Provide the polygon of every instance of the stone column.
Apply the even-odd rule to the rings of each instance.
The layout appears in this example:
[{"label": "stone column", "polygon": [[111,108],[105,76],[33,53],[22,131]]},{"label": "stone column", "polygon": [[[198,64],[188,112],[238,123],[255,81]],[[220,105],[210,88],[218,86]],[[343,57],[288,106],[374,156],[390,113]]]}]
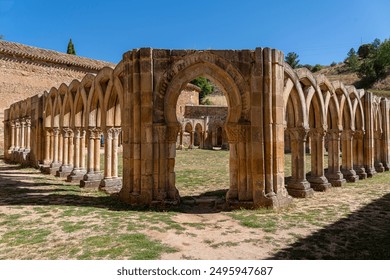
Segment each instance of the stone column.
[{"label": "stone column", "polygon": [[366,179],[367,177],[367,173],[365,172],[364,163],[363,153],[364,151],[363,146],[364,130],[356,130],[354,134],[354,154],[353,158],[354,164],[354,169],[359,177],[359,179]]},{"label": "stone column", "polygon": [[204,149],[204,139],[205,141],[204,136],[205,132],[203,131],[202,130],[199,134],[200,139],[199,143],[199,147],[200,149]]},{"label": "stone column", "polygon": [[25,119],[21,119],[20,124],[21,124],[20,129],[20,149],[18,150],[23,151],[25,148],[25,128],[26,124]]},{"label": "stone column", "polygon": [[341,171],[345,179],[349,182],[354,182],[358,181],[359,177],[356,173],[356,172],[353,168],[353,156],[354,158],[353,149],[353,143],[354,131],[350,129],[347,129],[342,132],[342,167]]},{"label": "stone column", "polygon": [[19,120],[18,119],[15,123],[15,149],[13,150],[18,151],[20,147],[20,132],[21,124]]},{"label": "stone column", "polygon": [[45,157],[44,161],[44,165],[48,165],[50,164],[52,160],[50,152],[50,148],[52,144],[51,141],[51,130],[50,128],[46,128],[45,131],[45,148],[44,153],[45,151],[44,157]]},{"label": "stone column", "polygon": [[14,150],[15,146],[15,121],[11,121],[11,133],[10,138],[11,142],[10,140],[11,146],[9,148],[9,153],[10,153]]},{"label": "stone column", "polygon": [[325,176],[324,169],[324,138],[327,132],[322,128],[310,128],[309,134],[311,139],[310,143],[311,147],[311,174],[308,180],[310,182],[310,186],[316,191],[325,191],[331,187],[331,185]]},{"label": "stone column", "polygon": [[78,182],[82,179],[86,172],[85,167],[85,151],[84,153],[85,147],[85,130],[82,128],[77,127],[74,131],[73,144],[74,147],[73,152],[73,160],[74,166],[72,171],[67,177],[67,181],[70,182]]},{"label": "stone column", "polygon": [[89,132],[88,146],[87,149],[88,149],[87,156],[87,174],[93,174],[94,172],[94,147],[95,143],[94,138],[94,133],[93,129],[90,129]]},{"label": "stone column", "polygon": [[99,189],[104,191],[110,194],[119,192],[121,188],[122,184],[122,180],[118,176],[118,145],[119,140],[120,128],[108,128],[105,133],[105,160],[104,179],[101,181]]},{"label": "stone column", "polygon": [[56,175],[60,177],[66,177],[71,174],[71,173],[73,169],[73,164],[70,164],[70,161],[74,162],[71,160],[73,156],[73,132],[71,129],[67,128],[63,128],[63,147],[62,154],[63,159],[62,164],[59,170]]},{"label": "stone column", "polygon": [[332,186],[339,187],[345,184],[346,180],[343,177],[343,175],[340,170],[340,141],[341,131],[338,129],[332,129],[328,131],[328,171],[326,174],[327,178],[332,185]]},{"label": "stone column", "polygon": [[377,130],[375,131],[374,132],[374,154],[374,163],[375,171],[379,173],[384,172],[385,169],[381,160],[382,158],[382,153],[381,155],[382,149],[382,131],[378,130]]},{"label": "stone column", "polygon": [[50,168],[49,170],[50,174],[55,175],[59,169],[61,165],[61,163],[59,160],[59,151],[60,153],[59,146],[59,139],[60,131],[58,127],[52,129],[52,133],[53,135],[52,139],[53,143],[53,160],[51,164],[50,163]]},{"label": "stone column", "polygon": [[291,141],[291,156],[292,176],[291,180],[287,184],[287,190],[290,195],[294,197],[307,197],[312,196],[314,192],[306,178],[306,140],[308,129],[301,127],[295,128],[290,128],[286,131],[289,133]]},{"label": "stone column", "polygon": [[100,144],[101,130],[98,128],[90,128],[89,133],[88,158],[88,172],[84,175],[83,180],[80,181],[80,187],[85,188],[97,189],[99,188],[102,177],[100,170]]},{"label": "stone column", "polygon": [[80,166],[80,170],[86,173],[86,157],[85,153],[86,147],[86,131],[83,127],[80,131]]},{"label": "stone column", "polygon": [[365,115],[364,116],[365,123],[364,146],[363,144],[364,150],[364,162],[365,172],[367,173],[367,177],[372,177],[376,172],[374,166],[374,135],[373,112],[373,96],[372,92],[365,91],[363,98],[364,111]]},{"label": "stone column", "polygon": [[178,150],[183,150],[183,130],[180,130],[179,135],[179,145]]},{"label": "stone column", "polygon": [[194,132],[193,129],[190,133],[190,144],[188,148],[191,149],[195,148],[194,147],[195,130]]},{"label": "stone column", "polygon": [[104,147],[105,153],[104,155],[105,159],[104,164],[104,178],[107,179],[112,177],[112,172],[111,167],[112,169],[112,128],[108,128],[104,133]]},{"label": "stone column", "polygon": [[26,119],[26,142],[25,147],[26,145],[26,150],[30,151],[31,132],[31,119],[27,118],[29,119]]},{"label": "stone column", "polygon": [[64,140],[63,135],[64,134],[60,133],[58,135],[58,160],[61,164],[63,161],[63,150]]},{"label": "stone column", "polygon": [[121,132],[121,128],[115,128],[113,131],[112,153],[112,177],[114,178],[118,178],[118,155],[119,137]]}]

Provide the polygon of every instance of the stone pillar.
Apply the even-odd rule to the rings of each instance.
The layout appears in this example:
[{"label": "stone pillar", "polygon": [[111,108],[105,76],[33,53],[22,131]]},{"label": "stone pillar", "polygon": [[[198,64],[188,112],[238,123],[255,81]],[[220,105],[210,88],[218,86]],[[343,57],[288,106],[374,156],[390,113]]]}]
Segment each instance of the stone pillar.
[{"label": "stone pillar", "polygon": [[13,150],[18,151],[20,147],[20,134],[21,124],[19,120],[16,120],[15,125],[15,149]]},{"label": "stone pillar", "polygon": [[194,141],[195,135],[195,131],[191,131],[190,134],[190,144],[188,148],[191,149],[195,148],[194,147]]},{"label": "stone pillar", "polygon": [[51,164],[50,165],[50,174],[55,175],[56,175],[56,173],[59,169],[61,165],[61,163],[59,160],[59,136],[60,132],[59,128],[56,127],[52,129],[53,139],[53,160]]},{"label": "stone pillar", "polygon": [[364,130],[356,130],[354,134],[354,154],[353,158],[354,164],[354,169],[359,177],[359,179],[367,179],[367,175],[366,171],[365,173],[363,152],[364,152],[363,146]]},{"label": "stone pillar", "polygon": [[179,143],[178,150],[183,150],[183,130],[181,129],[179,133]]},{"label": "stone pillar", "polygon": [[102,177],[100,170],[100,148],[101,130],[98,128],[89,128],[89,136],[88,153],[87,158],[88,156],[88,169],[82,180],[80,182],[80,187],[84,188],[97,189],[99,188]]},{"label": "stone pillar", "polygon": [[11,121],[11,129],[10,140],[11,146],[9,148],[8,153],[12,153],[15,148],[15,133],[16,135],[15,128],[16,128],[15,125],[15,121]]},{"label": "stone pillar", "polygon": [[104,133],[104,148],[105,152],[104,157],[105,157],[104,166],[104,179],[108,179],[112,177],[112,169],[111,171],[112,165],[112,128],[108,128]]},{"label": "stone pillar", "polygon": [[31,139],[31,119],[27,118],[29,119],[26,119],[26,142],[25,147],[26,145],[26,150],[30,151]]},{"label": "stone pillar", "polygon": [[382,138],[382,161],[385,171],[389,171],[390,169],[390,101],[386,98],[382,98],[381,101],[380,106],[382,113],[382,127],[383,131]]},{"label": "stone pillar", "polygon": [[62,155],[63,159],[62,164],[59,170],[56,174],[59,177],[66,177],[71,174],[71,173],[73,169],[73,164],[70,164],[71,159],[73,156],[73,132],[71,129],[67,128],[63,128],[63,134],[62,132],[63,140],[63,144]]},{"label": "stone pillar", "polygon": [[359,176],[357,175],[355,170],[353,168],[353,156],[354,158],[353,149],[353,145],[354,131],[350,129],[347,129],[343,130],[341,138],[342,138],[342,167],[341,171],[346,181],[351,182],[355,182],[359,180]]},{"label": "stone pillar", "polygon": [[327,132],[322,128],[310,128],[309,134],[311,139],[310,143],[311,147],[311,174],[308,180],[312,189],[316,191],[325,191],[329,189],[331,185],[325,176],[324,169],[324,138]]},{"label": "stone pillar", "polygon": [[52,161],[51,155],[50,152],[50,148],[52,144],[51,141],[51,130],[50,128],[46,128],[45,131],[45,142],[44,159],[44,165],[49,165]]},{"label": "stone pillar", "polygon": [[60,133],[58,135],[58,160],[61,164],[63,161],[63,150],[64,140],[63,135],[64,134]]},{"label": "stone pillar", "polygon": [[80,181],[84,176],[86,172],[85,165],[85,132],[84,128],[76,127],[74,131],[73,144],[74,147],[73,152],[73,160],[74,166],[72,171],[67,177],[67,181],[70,182],[80,182]]},{"label": "stone pillar", "polygon": [[346,180],[343,177],[343,175],[340,170],[340,141],[341,131],[338,129],[332,129],[328,131],[328,171],[326,174],[327,178],[332,185],[332,186],[339,187],[345,184]]},{"label": "stone pillar", "polygon": [[382,132],[381,130],[378,130],[374,131],[374,154],[374,163],[375,171],[379,173],[384,172],[385,169],[381,160],[382,160]]},{"label": "stone pillar", "polygon": [[374,166],[374,135],[373,112],[373,96],[372,92],[365,91],[365,93],[363,97],[363,101],[365,117],[364,119],[365,121],[364,148],[364,162],[365,172],[367,173],[367,177],[372,177],[376,172]]},{"label": "stone pillar", "polygon": [[101,181],[99,189],[111,194],[119,192],[122,186],[122,182],[121,178],[118,178],[118,139],[119,141],[120,128],[108,128],[105,133],[105,160],[104,179]]},{"label": "stone pillar", "polygon": [[287,190],[290,195],[294,197],[307,197],[312,196],[314,192],[306,178],[306,140],[308,129],[301,127],[297,127],[295,128],[290,128],[286,131],[289,133],[291,141],[291,158],[292,176],[291,180],[287,184]]},{"label": "stone pillar", "polygon": [[20,124],[20,149],[18,150],[23,151],[24,151],[25,147],[25,126],[26,124],[25,119],[21,119]]}]

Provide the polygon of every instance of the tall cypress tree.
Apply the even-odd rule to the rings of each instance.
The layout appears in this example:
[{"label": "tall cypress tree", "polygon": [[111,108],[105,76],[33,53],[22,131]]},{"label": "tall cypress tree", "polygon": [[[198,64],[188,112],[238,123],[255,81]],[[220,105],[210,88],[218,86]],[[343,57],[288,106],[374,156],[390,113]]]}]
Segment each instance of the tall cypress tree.
[{"label": "tall cypress tree", "polygon": [[76,52],[73,44],[72,39],[70,39],[67,47],[67,54],[71,54],[76,55]]}]

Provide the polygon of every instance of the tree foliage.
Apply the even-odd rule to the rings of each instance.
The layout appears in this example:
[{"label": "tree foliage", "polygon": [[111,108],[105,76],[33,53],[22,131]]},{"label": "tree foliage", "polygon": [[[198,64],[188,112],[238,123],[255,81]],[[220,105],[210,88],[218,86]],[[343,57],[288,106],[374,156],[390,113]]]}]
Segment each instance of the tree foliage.
[{"label": "tree foliage", "polygon": [[362,79],[362,86],[368,87],[376,81],[385,77],[390,69],[390,40],[385,40],[384,42],[380,43],[379,39],[375,39],[370,45],[366,44],[362,45],[359,49],[361,49],[361,55],[358,56],[362,58],[362,62],[359,68],[359,74]]},{"label": "tree foliage", "polygon": [[191,83],[197,86],[201,89],[201,91],[199,95],[199,100],[201,104],[202,99],[214,91],[214,88],[210,81],[204,77],[197,77],[197,78],[191,81]]},{"label": "tree foliage", "polygon": [[347,65],[350,71],[357,71],[359,66],[359,59],[354,48],[351,48],[349,52],[347,53],[347,57],[345,61],[346,65]]},{"label": "tree foliage", "polygon": [[3,40],[4,39],[4,35],[0,34],[0,40]]},{"label": "tree foliage", "polygon": [[67,54],[71,54],[76,55],[76,53],[73,42],[72,43],[72,39],[70,39],[68,43],[67,50]]},{"label": "tree foliage", "polygon": [[299,62],[300,60],[298,59],[299,55],[294,52],[289,52],[285,57],[285,62],[287,62],[292,68],[296,68],[299,67]]}]

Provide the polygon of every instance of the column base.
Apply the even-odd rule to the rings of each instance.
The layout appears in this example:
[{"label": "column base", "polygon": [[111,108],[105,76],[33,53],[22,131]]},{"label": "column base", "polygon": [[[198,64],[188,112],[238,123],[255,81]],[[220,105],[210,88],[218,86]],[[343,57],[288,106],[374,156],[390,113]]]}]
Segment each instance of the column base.
[{"label": "column base", "polygon": [[183,150],[184,149],[183,145],[179,145],[177,149],[178,150]]},{"label": "column base", "polygon": [[54,175],[56,175],[57,171],[58,171],[62,164],[59,162],[55,162],[51,163],[49,170],[49,174]]},{"label": "column base", "polygon": [[89,189],[98,190],[99,188],[102,177],[102,174],[100,173],[87,173],[87,175],[86,173],[81,181],[80,179],[80,188],[85,188]]},{"label": "column base", "polygon": [[356,174],[355,170],[344,169],[340,172],[342,172],[343,176],[346,180],[348,182],[355,182],[359,180],[359,176]]},{"label": "column base", "polygon": [[62,165],[56,173],[56,177],[59,177],[64,178],[71,174],[71,173],[73,169],[73,167],[68,165],[69,166],[66,166]]},{"label": "column base", "polygon": [[311,187],[309,182],[306,180],[298,182],[288,182],[288,183],[286,187],[287,190],[289,195],[296,198],[304,198],[313,196],[314,192],[314,191]]},{"label": "column base", "polygon": [[331,188],[331,184],[330,184],[325,176],[321,176],[319,177],[309,177],[308,180],[310,184],[310,187],[315,191],[319,191],[324,192],[330,189]]},{"label": "column base", "polygon": [[368,178],[371,178],[372,177],[377,173],[373,167],[368,167],[370,168],[365,168],[367,175]]},{"label": "column base", "polygon": [[45,165],[45,164],[41,166],[40,169],[41,173],[46,174],[50,174],[50,165]]},{"label": "column base", "polygon": [[382,163],[377,163],[375,166],[375,170],[377,173],[381,173],[385,171],[385,169]]},{"label": "column base", "polygon": [[79,183],[84,177],[85,173],[86,175],[86,170],[84,169],[73,169],[72,171],[67,177],[66,181],[69,182],[75,182]]},{"label": "column base", "polygon": [[102,179],[100,183],[99,190],[109,194],[119,193],[122,187],[122,178],[118,177],[116,178],[108,178]]},{"label": "column base", "polygon": [[389,163],[385,163],[383,164],[384,168],[385,171],[389,171],[390,170],[390,166]]},{"label": "column base", "polygon": [[365,168],[363,167],[358,167],[354,166],[354,170],[355,170],[357,175],[359,176],[359,180],[362,180],[367,178],[367,173],[365,172]]},{"label": "column base", "polygon": [[327,174],[325,175],[326,177],[333,187],[341,187],[346,184],[346,180],[343,178],[343,174],[340,172],[338,172],[334,174]]},{"label": "column base", "polygon": [[293,198],[287,194],[285,190],[279,191],[281,192],[277,194],[273,193],[264,196],[264,192],[259,189],[255,192],[253,201],[241,201],[236,198],[229,198],[227,192],[226,201],[226,207],[231,210],[244,208],[247,209],[270,208],[271,209],[280,209],[289,206],[292,202]]}]

